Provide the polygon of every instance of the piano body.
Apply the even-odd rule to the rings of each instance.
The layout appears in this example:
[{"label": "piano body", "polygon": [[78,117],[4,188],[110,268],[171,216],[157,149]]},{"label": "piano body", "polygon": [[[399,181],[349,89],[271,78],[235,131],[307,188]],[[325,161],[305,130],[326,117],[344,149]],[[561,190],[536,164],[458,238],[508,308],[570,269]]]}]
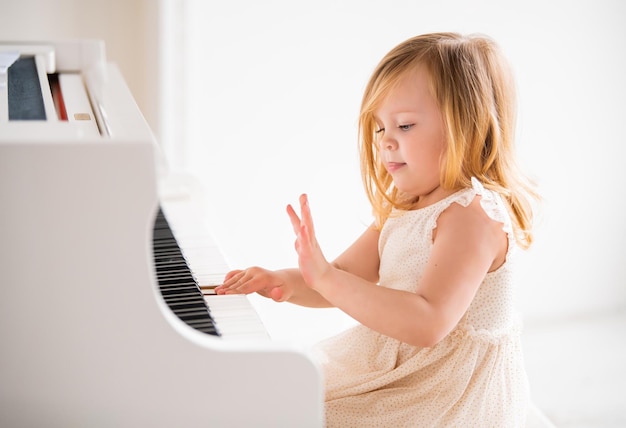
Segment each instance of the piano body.
[{"label": "piano body", "polygon": [[[152,135],[115,64],[106,61],[103,43],[94,40],[37,44],[0,44],[0,57],[6,63],[18,58],[8,69],[0,70],[0,426],[93,427],[231,427],[246,426],[296,427],[323,426],[323,387],[319,368],[306,350],[270,340],[265,334],[226,335],[232,329],[216,320],[219,336],[203,332],[205,320],[194,326],[199,311],[186,292],[193,288],[209,313],[223,313],[237,324],[240,310],[219,308],[223,296],[202,296],[197,284],[189,284],[188,276],[176,277],[181,267],[179,254],[161,239],[180,241],[176,231],[190,227],[182,212],[191,205],[184,194],[169,199],[158,195],[164,179],[157,177],[158,151]],[[225,272],[222,266],[202,279],[192,271],[195,283]],[[40,98],[35,107],[20,107],[21,99]],[[37,85],[24,81],[22,74],[36,76]],[[198,254],[220,254],[215,248]],[[165,259],[156,257],[165,245]],[[180,225],[170,224],[178,216]]]}]

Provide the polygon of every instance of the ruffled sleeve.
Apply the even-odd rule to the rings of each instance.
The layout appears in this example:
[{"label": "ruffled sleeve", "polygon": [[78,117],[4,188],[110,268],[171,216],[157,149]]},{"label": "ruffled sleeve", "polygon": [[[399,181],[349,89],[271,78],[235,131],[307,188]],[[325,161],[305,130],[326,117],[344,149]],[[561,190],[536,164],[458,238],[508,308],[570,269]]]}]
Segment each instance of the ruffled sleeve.
[{"label": "ruffled sleeve", "polygon": [[480,195],[481,197],[480,203],[482,208],[489,217],[495,221],[503,223],[503,230],[509,234],[513,232],[510,218],[505,205],[500,195],[494,191],[485,189],[481,182],[474,177],[471,178],[472,188],[475,195]]},{"label": "ruffled sleeve", "polygon": [[463,206],[466,207],[473,201],[476,195],[481,196],[480,203],[482,208],[489,217],[494,220],[503,224],[503,229],[508,235],[510,239],[513,239],[513,230],[511,220],[505,205],[500,195],[496,192],[485,188],[481,182],[476,178],[472,176],[471,181],[472,187],[464,190],[443,201],[432,220],[431,223],[432,228],[436,227],[437,218],[441,212],[453,203],[458,203]]}]

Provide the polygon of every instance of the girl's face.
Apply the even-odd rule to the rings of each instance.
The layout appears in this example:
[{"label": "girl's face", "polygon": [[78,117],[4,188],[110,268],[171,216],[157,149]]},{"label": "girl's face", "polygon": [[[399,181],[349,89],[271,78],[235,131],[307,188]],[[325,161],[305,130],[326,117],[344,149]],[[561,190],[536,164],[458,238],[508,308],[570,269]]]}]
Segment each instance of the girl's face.
[{"label": "girl's face", "polygon": [[446,194],[440,187],[440,167],[445,146],[444,125],[442,116],[436,102],[429,89],[429,77],[427,72],[422,66],[415,70],[407,73],[389,93],[374,113],[377,124],[378,142],[381,158],[386,169],[392,177],[396,188],[403,192],[418,198],[418,206],[425,206],[435,202]]}]

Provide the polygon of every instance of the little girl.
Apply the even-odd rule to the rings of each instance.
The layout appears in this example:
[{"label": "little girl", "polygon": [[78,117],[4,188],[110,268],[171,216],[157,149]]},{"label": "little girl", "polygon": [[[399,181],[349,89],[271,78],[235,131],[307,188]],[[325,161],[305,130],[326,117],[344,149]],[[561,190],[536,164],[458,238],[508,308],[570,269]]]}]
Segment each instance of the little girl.
[{"label": "little girl", "polygon": [[359,121],[362,176],[376,221],[335,261],[328,263],[317,243],[307,196],[301,195],[299,216],[291,205],[286,208],[295,232],[299,269],[271,271],[257,267],[230,272],[216,292],[223,294],[256,292],[276,300],[317,307],[337,306],[360,324],[318,345],[326,386],[326,426],[385,427],[465,426],[516,427],[525,425],[528,389],[520,342],[520,324],[513,310],[513,261],[517,247],[526,248],[532,243],[530,199],[536,195],[516,167],[513,147],[515,114],[513,82],[497,46],[487,37],[439,33],[419,36],[403,42],[385,56],[375,70],[364,92]]}]

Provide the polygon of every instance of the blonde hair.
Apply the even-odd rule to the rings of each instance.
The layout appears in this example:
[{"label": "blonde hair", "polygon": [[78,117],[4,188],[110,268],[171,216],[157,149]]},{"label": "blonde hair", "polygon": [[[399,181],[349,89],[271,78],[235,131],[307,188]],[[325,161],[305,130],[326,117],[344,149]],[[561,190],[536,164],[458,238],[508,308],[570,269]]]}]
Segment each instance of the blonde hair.
[{"label": "blonde hair", "polygon": [[514,141],[516,113],[515,89],[510,71],[496,44],[487,37],[478,35],[464,36],[454,33],[434,33],[414,37],[396,46],[379,63],[365,88],[359,119],[359,134],[362,176],[367,195],[372,205],[377,226],[381,227],[394,209],[409,210],[415,201],[395,188],[391,177],[381,163],[375,132],[377,128],[374,113],[400,78],[420,66],[425,67],[431,80],[431,91],[442,112],[446,142],[441,168],[441,186],[445,189],[459,189],[471,186],[471,178],[476,177],[485,187],[501,194],[511,215],[517,241],[525,249],[532,243],[532,226],[533,214],[531,198],[539,198],[530,183],[519,170],[515,162]]}]

